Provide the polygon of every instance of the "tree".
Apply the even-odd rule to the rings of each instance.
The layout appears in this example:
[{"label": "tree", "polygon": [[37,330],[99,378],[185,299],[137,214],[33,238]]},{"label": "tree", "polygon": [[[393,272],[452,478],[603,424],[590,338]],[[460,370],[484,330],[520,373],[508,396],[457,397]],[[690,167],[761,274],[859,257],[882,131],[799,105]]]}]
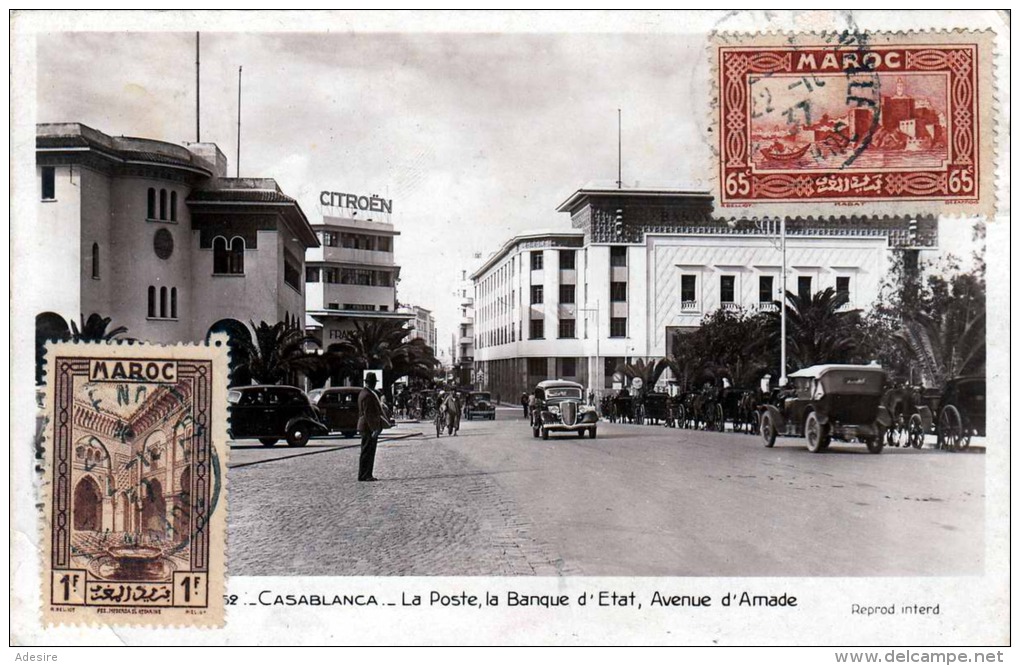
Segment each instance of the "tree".
[{"label": "tree", "polygon": [[111,318],[92,313],[87,318],[82,313],[80,326],[73,320],[68,324],[61,315],[51,312],[44,312],[36,316],[36,384],[43,383],[46,343],[50,341],[97,342],[111,342],[115,341],[134,342],[132,338],[122,337],[128,329],[122,326],[110,329]]},{"label": "tree", "polygon": [[[858,342],[861,337],[862,320],[860,310],[843,310],[847,302],[846,296],[837,292],[831,287],[805,297],[790,292],[786,292],[787,306],[787,352],[789,369],[794,370],[822,363],[847,363],[864,360],[858,356]],[[782,312],[777,306],[776,311],[768,313],[767,337],[769,346],[778,351],[780,345]]]},{"label": "tree", "polygon": [[310,372],[320,365],[317,355],[306,352],[306,344],[318,344],[318,339],[307,335],[298,327],[283,321],[271,325],[262,320],[257,326],[252,322],[252,334],[246,339],[242,337],[237,341],[242,358],[238,366],[250,375],[252,382],[259,384],[276,384],[292,378],[295,372]]},{"label": "tree", "polygon": [[718,309],[705,317],[700,327],[688,333],[675,335],[671,343],[670,354],[660,362],[663,366],[668,367],[682,390],[690,390],[708,381],[714,384],[726,377],[736,386],[751,386],[764,371],[773,366],[778,367],[778,346],[774,353],[762,333],[767,327],[766,314],[740,309],[736,310]]},{"label": "tree", "polygon": [[360,383],[360,371],[371,368],[383,370],[383,389],[387,392],[395,380],[408,376],[431,379],[439,364],[432,349],[420,338],[407,339],[413,328],[401,321],[385,319],[355,322],[353,329],[342,333],[342,341],[329,347],[350,360],[349,365],[356,383]]}]

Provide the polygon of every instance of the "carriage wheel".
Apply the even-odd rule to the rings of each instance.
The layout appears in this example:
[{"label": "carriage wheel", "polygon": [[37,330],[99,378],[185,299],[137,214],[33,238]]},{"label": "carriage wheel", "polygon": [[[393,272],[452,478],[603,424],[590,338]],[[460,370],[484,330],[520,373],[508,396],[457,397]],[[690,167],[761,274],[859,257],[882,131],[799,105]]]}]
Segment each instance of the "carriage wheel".
[{"label": "carriage wheel", "polygon": [[749,434],[753,434],[759,431],[760,427],[761,416],[757,411],[753,411],[750,416],[748,432]]},{"label": "carriage wheel", "polygon": [[956,407],[952,405],[948,405],[940,411],[938,434],[940,448],[944,448],[956,451],[960,449],[962,438],[963,440],[962,420]]},{"label": "carriage wheel", "polygon": [[765,413],[761,415],[760,421],[759,432],[765,446],[770,448],[774,446],[777,436],[777,432],[772,421],[771,414]]},{"label": "carriage wheel", "polygon": [[725,432],[726,424],[725,416],[722,404],[717,403],[715,411],[716,423],[717,430],[720,432]]},{"label": "carriage wheel", "polygon": [[684,405],[678,405],[677,408],[676,418],[677,428],[686,428],[686,411]]},{"label": "carriage wheel", "polygon": [[907,430],[907,441],[908,445],[916,449],[922,448],[924,441],[924,431],[921,416],[918,414],[913,414],[910,419]]}]

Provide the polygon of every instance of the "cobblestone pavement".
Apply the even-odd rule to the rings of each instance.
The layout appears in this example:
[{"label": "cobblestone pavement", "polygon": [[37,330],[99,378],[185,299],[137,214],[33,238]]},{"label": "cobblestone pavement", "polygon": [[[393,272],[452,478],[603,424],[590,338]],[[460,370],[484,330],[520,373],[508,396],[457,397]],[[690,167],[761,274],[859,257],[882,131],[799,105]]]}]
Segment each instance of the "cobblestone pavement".
[{"label": "cobblestone pavement", "polygon": [[[313,440],[306,449],[296,450],[281,447],[263,451],[242,443],[232,454],[228,476],[229,500],[228,541],[229,572],[234,575],[545,575],[578,574],[533,537],[530,523],[492,477],[500,472],[471,467],[453,445],[462,438],[419,436],[379,443],[375,467],[376,483],[356,482],[359,450],[355,440]],[[392,434],[407,434],[411,426],[399,426]]]}]

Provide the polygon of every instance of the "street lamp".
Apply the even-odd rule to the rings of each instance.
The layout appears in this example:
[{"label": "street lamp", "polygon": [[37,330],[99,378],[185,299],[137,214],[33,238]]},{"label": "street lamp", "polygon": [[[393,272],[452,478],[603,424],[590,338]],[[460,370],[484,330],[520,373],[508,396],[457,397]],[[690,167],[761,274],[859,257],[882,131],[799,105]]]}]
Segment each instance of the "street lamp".
[{"label": "street lamp", "polygon": [[[594,308],[576,308],[577,311],[586,313],[586,321],[588,312],[594,312],[596,321],[595,326],[596,353],[595,364],[595,383],[596,389],[594,392],[596,396],[596,403],[604,384],[600,380],[601,376],[600,367],[601,369],[599,348],[600,340],[599,315],[599,301],[597,300]],[[589,373],[589,378],[591,377],[591,373]]]}]

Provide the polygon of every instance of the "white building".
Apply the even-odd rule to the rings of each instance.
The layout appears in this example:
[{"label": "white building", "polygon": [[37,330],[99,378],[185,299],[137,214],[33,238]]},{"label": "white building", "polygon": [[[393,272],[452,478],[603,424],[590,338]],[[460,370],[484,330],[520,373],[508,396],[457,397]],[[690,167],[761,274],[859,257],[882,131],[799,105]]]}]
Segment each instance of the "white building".
[{"label": "white building", "polygon": [[110,136],[79,123],[38,124],[36,162],[39,195],[33,247],[27,248],[27,261],[39,267],[40,284],[28,296],[40,318],[54,312],[69,321],[95,313],[111,318],[111,326],[127,326],[129,338],[162,343],[203,340],[210,328],[223,319],[274,323],[281,321],[301,322],[304,317],[303,275],[305,250],[318,242],[300,206],[269,178],[227,178],[227,159],[214,143],[179,145],[151,139]]},{"label": "white building", "polygon": [[466,270],[462,272],[461,283],[456,294],[460,299],[460,316],[457,330],[453,335],[453,344],[451,350],[453,361],[454,382],[460,385],[477,385],[482,382],[476,375],[474,362],[475,348],[475,299],[473,286]]},{"label": "white building", "polygon": [[437,343],[437,336],[435,320],[431,310],[415,305],[402,306],[401,311],[413,315],[411,322],[414,328],[407,339],[421,339],[438,354]]},{"label": "white building", "polygon": [[[573,379],[597,391],[612,388],[612,377],[618,364],[640,358],[660,358],[668,354],[671,334],[698,327],[703,317],[719,308],[770,308],[781,296],[783,255],[777,238],[748,220],[721,220],[712,217],[712,197],[706,192],[656,189],[580,189],[557,208],[571,216],[572,230],[524,233],[509,240],[471,275],[474,285],[474,368],[483,389],[514,396],[546,378]],[[792,219],[787,222],[787,291],[811,293],[830,287],[847,294],[850,307],[865,307],[877,296],[893,248],[934,248],[938,238],[935,218],[916,220],[889,218],[879,220],[851,218],[831,221]]]},{"label": "white building", "polygon": [[[323,215],[320,222],[312,224],[320,245],[310,249],[306,255],[305,285],[308,331],[318,337],[325,348],[341,339],[344,332],[353,329],[355,321],[387,320],[406,321],[414,315],[397,311],[396,289],[400,268],[394,261],[394,241],[399,234],[390,220],[391,204],[371,206],[366,202],[384,202],[377,197],[370,198],[334,192],[322,192]],[[364,206],[356,205],[360,199]]]}]

